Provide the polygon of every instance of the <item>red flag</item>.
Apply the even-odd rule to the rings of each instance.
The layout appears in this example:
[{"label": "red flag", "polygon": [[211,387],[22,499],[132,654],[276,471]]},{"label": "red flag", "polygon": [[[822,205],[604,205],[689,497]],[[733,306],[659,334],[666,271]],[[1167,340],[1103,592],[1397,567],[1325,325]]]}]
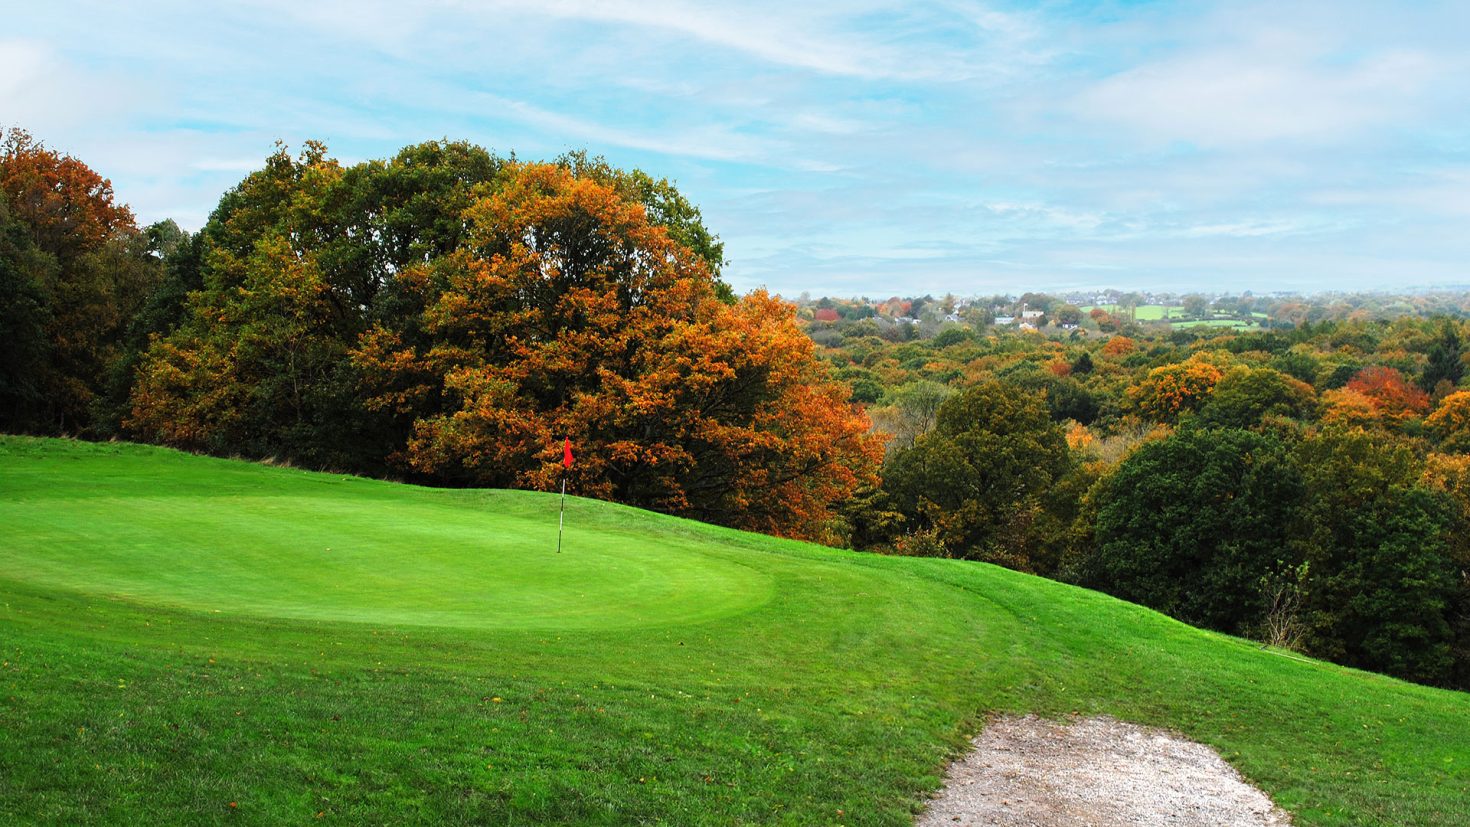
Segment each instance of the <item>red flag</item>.
[{"label": "red flag", "polygon": [[563,462],[564,468],[569,470],[572,466],[573,460],[572,449],[570,439],[566,437],[564,445],[564,451]]}]

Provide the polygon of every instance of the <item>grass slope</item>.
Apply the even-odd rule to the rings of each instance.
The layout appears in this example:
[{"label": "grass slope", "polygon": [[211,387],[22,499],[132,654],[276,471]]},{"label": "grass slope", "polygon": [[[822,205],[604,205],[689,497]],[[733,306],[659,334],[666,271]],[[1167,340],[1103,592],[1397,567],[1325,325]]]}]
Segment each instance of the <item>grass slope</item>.
[{"label": "grass slope", "polygon": [[1089,592],[979,564],[854,554],[720,529],[601,503],[569,498],[565,552],[555,555],[556,497],[531,493],[435,490],[205,458],[139,446],[0,437],[0,823],[433,823],[904,824],[988,711],[1096,712],[1172,728],[1212,745],[1306,824],[1470,824],[1470,697],[1284,656]]}]

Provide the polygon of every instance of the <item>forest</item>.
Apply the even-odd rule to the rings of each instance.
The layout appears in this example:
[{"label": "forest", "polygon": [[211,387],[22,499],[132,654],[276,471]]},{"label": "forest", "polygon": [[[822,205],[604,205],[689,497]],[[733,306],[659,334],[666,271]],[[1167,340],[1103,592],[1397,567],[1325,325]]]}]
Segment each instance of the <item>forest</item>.
[{"label": "forest", "polygon": [[342,165],[320,144],[278,149],[225,195],[197,233],[166,221],[142,227],[101,174],[19,129],[7,131],[0,151],[0,431],[136,441],[442,486],[556,488],[564,438],[578,447],[570,491],[724,525],[883,553],[978,560],[1099,589],[1205,627],[1428,684],[1470,689],[1470,381],[1466,381],[1464,297],[1185,297],[1193,326],[1145,317],[1140,296],[1092,307],[1039,293],[981,299],[787,300],[758,290],[739,297],[721,278],[724,249],[695,206],[667,181],[578,152],[536,164],[450,140],[408,146],[389,159]]}]

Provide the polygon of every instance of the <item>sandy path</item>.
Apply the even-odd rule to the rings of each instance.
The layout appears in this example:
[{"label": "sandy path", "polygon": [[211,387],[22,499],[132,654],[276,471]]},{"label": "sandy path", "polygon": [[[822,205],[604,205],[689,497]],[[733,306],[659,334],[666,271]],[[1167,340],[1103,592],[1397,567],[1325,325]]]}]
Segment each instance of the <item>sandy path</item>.
[{"label": "sandy path", "polygon": [[1103,717],[1060,723],[1028,716],[993,719],[975,740],[975,750],[949,768],[945,787],[916,822],[916,827],[952,827],[956,825],[993,825],[997,827],[1140,827],[1144,825],[1188,825],[1192,827],[1283,827],[1291,823],[1289,816],[1260,791],[1247,783],[1211,749],[1162,730],[1147,728]]}]

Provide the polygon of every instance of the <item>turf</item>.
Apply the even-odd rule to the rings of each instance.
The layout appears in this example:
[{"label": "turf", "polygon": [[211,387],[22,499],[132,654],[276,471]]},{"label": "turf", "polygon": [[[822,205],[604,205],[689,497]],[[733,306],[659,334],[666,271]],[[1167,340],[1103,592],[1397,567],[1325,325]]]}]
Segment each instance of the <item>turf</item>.
[{"label": "turf", "polygon": [[904,824],[938,782],[943,763],[993,711],[1102,714],[1172,728],[1212,745],[1305,824],[1469,824],[1470,697],[1304,660],[1183,625],[1113,598],[980,564],[855,554],[726,530],[569,497],[565,551],[555,553],[556,497],[532,493],[434,490],[200,457],[140,446],[0,437],[0,823],[429,823]]}]

